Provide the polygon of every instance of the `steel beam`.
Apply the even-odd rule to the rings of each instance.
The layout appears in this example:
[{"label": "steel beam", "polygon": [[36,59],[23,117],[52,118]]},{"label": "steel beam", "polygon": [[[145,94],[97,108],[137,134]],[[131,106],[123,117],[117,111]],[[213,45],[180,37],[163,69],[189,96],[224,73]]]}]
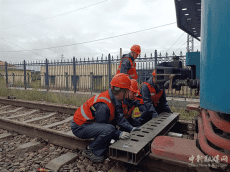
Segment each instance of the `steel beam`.
[{"label": "steel beam", "polygon": [[151,142],[156,136],[165,134],[175,125],[179,118],[179,113],[175,113],[173,114],[164,112],[160,114],[158,118],[154,118],[146,123],[140,127],[141,131],[137,131],[131,132],[131,136],[129,140],[119,140],[109,147],[109,156],[110,158],[137,165],[141,160],[151,152]]}]

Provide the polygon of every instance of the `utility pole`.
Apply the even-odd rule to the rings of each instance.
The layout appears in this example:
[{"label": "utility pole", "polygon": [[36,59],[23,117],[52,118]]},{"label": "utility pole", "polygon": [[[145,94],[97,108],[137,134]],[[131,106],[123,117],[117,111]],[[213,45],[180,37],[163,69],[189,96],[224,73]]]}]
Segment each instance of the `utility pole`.
[{"label": "utility pole", "polygon": [[187,34],[187,52],[193,52],[194,50],[194,39],[191,35]]}]

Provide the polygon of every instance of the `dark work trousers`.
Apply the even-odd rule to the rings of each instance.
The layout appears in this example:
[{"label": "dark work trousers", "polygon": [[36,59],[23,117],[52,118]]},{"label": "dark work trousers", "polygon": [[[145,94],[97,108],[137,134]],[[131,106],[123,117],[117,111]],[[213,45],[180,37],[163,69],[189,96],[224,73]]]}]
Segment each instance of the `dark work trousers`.
[{"label": "dark work trousers", "polygon": [[102,156],[106,151],[108,148],[110,144],[110,140],[114,138],[115,131],[115,127],[113,125],[104,123],[96,123],[98,122],[90,123],[86,123],[80,126],[76,124],[72,119],[71,122],[71,128],[74,135],[79,138],[83,139],[87,139],[94,138],[94,140],[89,144],[89,148],[94,154],[98,156]]}]

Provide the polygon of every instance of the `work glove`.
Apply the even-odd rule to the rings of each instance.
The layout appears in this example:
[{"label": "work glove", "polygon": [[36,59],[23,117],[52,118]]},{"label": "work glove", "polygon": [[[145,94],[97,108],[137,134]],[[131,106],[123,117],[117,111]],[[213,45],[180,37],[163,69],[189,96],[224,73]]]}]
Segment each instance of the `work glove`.
[{"label": "work glove", "polygon": [[138,127],[132,127],[134,128],[130,131],[139,131],[142,130]]},{"label": "work glove", "polygon": [[125,131],[121,132],[120,137],[119,135],[119,139],[124,140],[129,139],[130,138],[130,134],[127,132],[123,132]]}]

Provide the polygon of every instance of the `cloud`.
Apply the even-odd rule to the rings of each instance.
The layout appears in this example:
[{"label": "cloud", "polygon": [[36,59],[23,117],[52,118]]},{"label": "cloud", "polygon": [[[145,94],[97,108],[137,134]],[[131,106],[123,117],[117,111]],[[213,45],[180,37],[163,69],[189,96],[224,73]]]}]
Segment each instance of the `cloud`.
[{"label": "cloud", "polygon": [[[142,49],[142,53],[149,55],[157,49],[160,52],[165,53],[179,37],[183,32],[175,24],[146,31],[114,38],[88,43],[83,43],[99,39],[111,37],[136,31],[163,25],[174,22],[176,22],[176,18],[174,1],[164,0],[115,0],[109,0],[104,2],[81,10],[73,11],[102,1],[95,1],[91,0],[87,1],[71,0],[61,1],[63,0],[49,1],[44,0],[36,1],[27,0],[19,1],[7,0],[9,1],[1,1],[1,28],[28,23],[30,24],[11,28],[0,31],[2,38],[26,49],[35,49],[51,47],[57,47],[62,45],[79,44],[59,48],[31,51],[34,52],[1,53],[0,58],[4,60],[23,59],[29,60],[42,59],[60,59],[62,53],[66,59],[74,56],[79,59],[85,58],[100,57],[103,53],[106,57],[109,53],[114,56],[119,55],[121,47],[124,53],[128,53],[130,48],[134,44],[139,44]],[[1,51],[5,51],[20,50],[20,48],[1,40]],[[186,45],[182,46],[186,39],[186,34],[170,49],[170,53],[181,47],[185,50]],[[32,23],[32,21],[43,20],[38,22]],[[41,56],[36,55],[37,52]],[[50,18],[59,15],[58,17]]]}]

